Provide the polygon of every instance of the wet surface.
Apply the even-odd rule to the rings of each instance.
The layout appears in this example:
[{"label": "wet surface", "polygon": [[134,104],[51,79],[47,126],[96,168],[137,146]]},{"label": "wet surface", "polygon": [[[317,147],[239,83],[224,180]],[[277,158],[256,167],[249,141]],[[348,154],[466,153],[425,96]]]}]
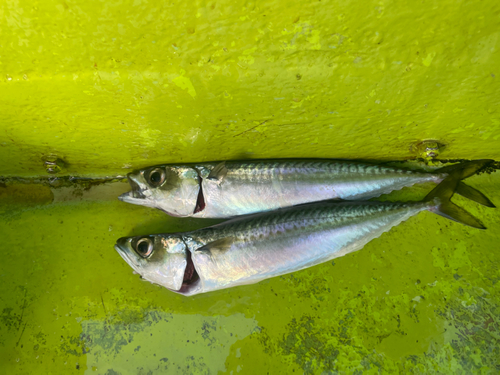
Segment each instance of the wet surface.
[{"label": "wet surface", "polygon": [[[159,211],[120,202],[115,198],[129,187],[124,183],[108,183],[85,189],[51,188],[49,194],[35,185],[30,185],[39,196],[53,196],[51,200],[6,206],[0,217],[0,231],[5,252],[0,268],[0,352],[4,368],[11,373],[38,372],[119,374],[173,371],[180,373],[295,372],[316,373],[326,371],[435,371],[450,372],[499,371],[499,341],[500,285],[498,239],[500,216],[498,209],[487,208],[456,196],[454,201],[482,220],[489,230],[482,231],[466,227],[429,213],[421,213],[370,243],[362,250],[319,266],[252,285],[186,298],[141,280],[112,248],[116,239],[123,236],[189,230],[202,227],[216,221],[171,218]],[[500,174],[473,176],[467,182],[500,204]],[[425,194],[431,184],[392,193],[392,199],[415,199]]]}]

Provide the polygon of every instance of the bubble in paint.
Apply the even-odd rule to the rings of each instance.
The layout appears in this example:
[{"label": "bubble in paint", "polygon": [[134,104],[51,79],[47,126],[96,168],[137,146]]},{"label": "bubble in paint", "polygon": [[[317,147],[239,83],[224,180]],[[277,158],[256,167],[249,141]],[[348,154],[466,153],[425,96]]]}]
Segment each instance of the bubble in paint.
[{"label": "bubble in paint", "polygon": [[412,150],[417,154],[417,157],[421,158],[427,161],[433,160],[437,158],[444,147],[443,144],[435,140],[424,140],[426,141],[421,141],[417,143],[412,146]]},{"label": "bubble in paint", "polygon": [[55,155],[47,155],[42,158],[45,167],[47,172],[50,174],[56,174],[62,171],[66,164],[63,160]]}]

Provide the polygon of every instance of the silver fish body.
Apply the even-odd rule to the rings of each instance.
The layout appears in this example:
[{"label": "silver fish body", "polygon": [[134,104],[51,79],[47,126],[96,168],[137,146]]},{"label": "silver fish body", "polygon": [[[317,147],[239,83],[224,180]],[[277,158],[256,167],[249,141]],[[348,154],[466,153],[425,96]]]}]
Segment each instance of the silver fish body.
[{"label": "silver fish body", "polygon": [[174,216],[209,218],[226,218],[259,212],[269,211],[294,205],[333,199],[360,200],[376,197],[407,186],[430,181],[438,183],[449,175],[445,172],[428,173],[355,162],[334,160],[312,160],[308,159],[296,160],[282,159],[284,160],[240,161],[174,166],[169,165],[152,167],[128,175],[133,190],[119,197],[122,201],[161,209],[167,213]]},{"label": "silver fish body", "polygon": [[330,161],[269,161],[265,162],[225,162],[226,172],[221,176],[210,177],[210,172],[215,169],[201,168],[202,190],[206,208],[193,214],[194,217],[215,218],[224,218],[272,210],[307,203],[333,199],[360,200],[371,198],[418,183],[431,181],[439,183],[447,174],[422,173],[373,165]]},{"label": "silver fish body", "polygon": [[[178,293],[188,296],[241,285],[257,283],[262,280],[307,268],[353,252],[360,249],[371,240],[423,210],[427,210],[477,228],[484,228],[479,221],[449,201],[455,186],[441,186],[458,182],[445,181],[430,193],[424,201],[403,203],[367,202],[316,203],[233,219],[218,225],[186,233],[164,234],[119,239],[115,247],[122,257],[144,278]],[[186,262],[184,270],[172,269],[170,257],[183,252]],[[137,247],[138,241],[148,241],[152,253],[147,253]],[[165,281],[161,282],[158,275],[165,275]]]},{"label": "silver fish body", "polygon": [[359,250],[372,240],[396,225],[423,210],[432,208],[427,204],[410,204],[393,205],[329,203],[323,203],[300,209],[294,208],[282,213],[268,214],[253,219],[230,223],[209,229],[186,234],[183,238],[192,257],[192,261],[200,280],[186,287],[180,292],[185,295],[192,295],[241,285],[252,284],[270,278],[301,270]]}]

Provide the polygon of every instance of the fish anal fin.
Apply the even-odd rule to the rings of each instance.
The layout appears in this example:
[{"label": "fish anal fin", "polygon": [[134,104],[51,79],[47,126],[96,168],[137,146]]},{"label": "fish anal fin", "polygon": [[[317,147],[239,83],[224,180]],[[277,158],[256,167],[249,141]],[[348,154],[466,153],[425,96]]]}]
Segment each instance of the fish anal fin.
[{"label": "fish anal fin", "polygon": [[207,177],[207,179],[211,180],[215,180],[220,182],[224,179],[228,172],[228,171],[225,160],[215,166],[211,171]]}]

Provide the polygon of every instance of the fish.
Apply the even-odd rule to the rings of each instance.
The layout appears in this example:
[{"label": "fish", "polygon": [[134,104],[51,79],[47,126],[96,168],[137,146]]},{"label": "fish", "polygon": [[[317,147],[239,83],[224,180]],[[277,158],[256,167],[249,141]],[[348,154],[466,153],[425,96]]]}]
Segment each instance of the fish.
[{"label": "fish", "polygon": [[466,211],[450,201],[458,183],[457,179],[448,176],[421,201],[406,202],[350,201],[334,202],[330,201],[305,204],[268,212],[234,218],[220,224],[188,232],[125,237],[116,240],[115,251],[144,279],[185,296],[190,296],[243,285],[253,284],[266,279],[298,271],[349,254],[362,248],[369,242],[397,225],[422,211],[429,211],[474,228],[486,229],[482,223]]},{"label": "fish", "polygon": [[[472,175],[491,164],[492,160],[480,160],[464,162],[439,169],[431,173],[414,171],[372,164],[330,159],[282,159],[280,160],[232,161],[179,165],[160,165],[133,172],[127,175],[132,190],[121,195],[119,199],[125,202],[159,209],[172,216],[179,217],[214,218],[227,218],[278,209],[306,203],[336,199],[347,200],[363,200],[372,198],[419,183],[431,181],[439,183],[451,174],[461,180]],[[457,193],[486,206],[494,207],[491,201],[476,189],[461,182],[457,184]]]}]

